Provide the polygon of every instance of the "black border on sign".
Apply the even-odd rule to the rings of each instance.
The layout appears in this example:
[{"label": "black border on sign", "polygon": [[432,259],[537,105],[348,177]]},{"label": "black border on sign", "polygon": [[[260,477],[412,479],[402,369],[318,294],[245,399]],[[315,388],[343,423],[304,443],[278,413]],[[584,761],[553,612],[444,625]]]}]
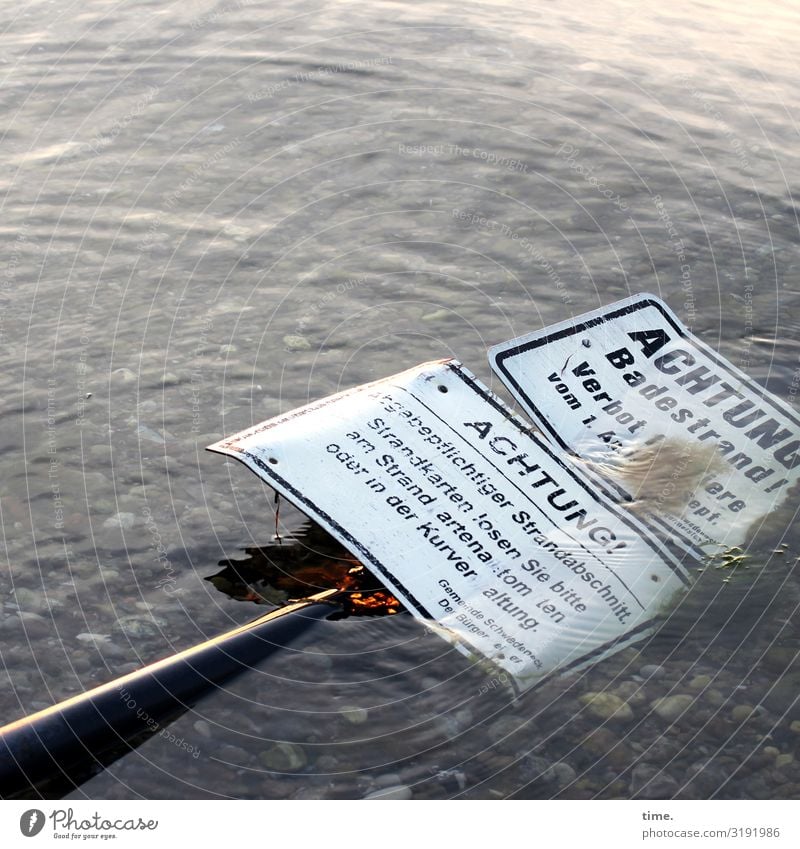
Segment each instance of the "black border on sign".
[{"label": "black border on sign", "polygon": [[720,356],[680,324],[675,321],[663,303],[651,296],[647,296],[641,300],[578,324],[574,324],[558,331],[497,353],[493,359],[507,385],[511,385],[528,406],[530,411],[547,430],[559,445],[571,452],[569,445],[561,439],[557,431],[552,428],[532,399],[509,373],[505,365],[506,360],[571,335],[575,335],[625,315],[631,314],[646,307],[655,307],[676,333],[737,381],[746,385],[748,389],[758,396],[760,401],[771,406],[777,413],[787,418],[800,430],[800,418],[787,406],[778,401],[771,393],[743,372]]},{"label": "black border on sign", "polygon": [[[561,439],[557,430],[552,427],[547,417],[536,405],[529,395],[511,375],[504,364],[506,360],[570,335],[575,335],[608,322],[621,316],[628,315],[648,306],[654,306],[683,340],[687,339],[695,347],[699,349],[695,339],[680,325],[676,323],[658,300],[647,296],[642,300],[614,310],[604,315],[597,316],[579,324],[574,324],[561,330],[508,349],[495,355],[495,363],[501,378],[507,386],[511,386],[517,395],[528,408],[528,412],[556,443],[573,455],[578,456],[566,441]],[[674,535],[681,540],[685,548],[695,557],[703,557],[702,547],[678,528],[673,527],[666,521],[654,516],[650,520],[664,532]],[[618,482],[595,471],[589,473],[598,484],[605,487],[611,487],[618,497],[630,499],[632,495]]]},{"label": "black border on sign", "polygon": [[[564,441],[545,415],[511,375],[505,364],[507,360],[571,335],[576,335],[625,315],[629,315],[647,307],[654,307],[679,337],[705,356],[717,367],[757,396],[760,402],[770,406],[779,415],[787,419],[800,429],[800,418],[786,405],[779,401],[767,390],[700,340],[673,318],[667,306],[654,296],[644,295],[642,299],[585,321],[509,348],[494,355],[494,364],[500,377],[517,395],[537,424],[543,428],[557,444],[572,454],[578,456],[572,447]],[[696,556],[704,556],[702,547],[678,528],[653,515],[648,521],[682,540],[687,549]],[[623,497],[630,498],[630,493],[616,481],[592,470],[589,475],[601,486],[610,487]]]},{"label": "black border on sign", "polygon": [[433,616],[399,580],[372,554],[370,550],[328,514],[279,475],[259,457],[244,449],[234,445],[229,445],[228,450],[235,451],[237,455],[230,455],[247,466],[254,465],[266,473],[271,481],[270,485],[285,496],[301,510],[322,523],[324,527],[355,554],[370,563],[388,583],[397,587],[420,613],[423,618],[434,620]]},{"label": "black border on sign", "polygon": [[[315,503],[278,474],[258,456],[235,444],[239,438],[245,438],[321,408],[346,396],[380,384],[392,385],[390,377],[338,393],[242,432],[241,437],[231,437],[206,450],[233,457],[251,470],[255,467],[265,474],[264,482],[285,496],[303,512],[318,521],[342,543],[379,573],[390,589],[396,587],[410,606],[419,612],[420,618],[438,622],[427,609],[367,547]],[[565,462],[516,415],[457,360],[434,361],[431,366],[442,366],[458,378],[519,430],[521,434],[530,437],[538,448],[547,454],[596,502],[628,526],[645,541],[687,588],[692,587],[686,568],[659,540],[651,539],[646,526],[642,529],[636,528],[629,518],[612,503],[607,503]],[[526,686],[517,681],[514,673],[508,672],[515,687],[527,691],[538,688],[552,678],[580,668],[595,660],[599,660],[622,644],[637,642],[653,632],[657,619],[649,619],[607,642],[597,646],[563,666],[554,668],[533,684]],[[477,648],[453,632],[459,643],[469,651],[481,653]]]},{"label": "black border on sign", "polygon": [[581,323],[572,325],[555,332],[500,352],[494,356],[494,361],[504,381],[511,386],[528,407],[530,412],[560,446],[567,450],[572,451],[570,447],[559,435],[558,431],[551,426],[545,414],[543,414],[530,396],[511,375],[505,365],[505,361],[514,357],[571,335],[576,335],[590,329],[609,322],[616,318],[633,313],[648,306],[655,306],[681,338],[688,338],[685,329],[675,323],[659,302],[650,298],[642,300]]},{"label": "black border on sign", "polygon": [[[587,493],[594,501],[613,515],[632,530],[634,534],[644,540],[648,545],[683,583],[688,588],[692,586],[688,576],[688,572],[678,558],[668,549],[664,552],[666,547],[660,538],[653,539],[642,530],[650,530],[646,525],[642,528],[637,528],[629,517],[613,503],[605,503],[590,485],[591,481],[585,481],[577,474],[576,470],[555,454],[551,447],[537,437],[530,429],[521,425],[517,417],[507,409],[504,404],[489,391],[483,388],[474,376],[462,367],[449,364],[449,369],[512,424],[519,428],[521,433],[531,438],[539,449],[543,451]],[[522,491],[489,461],[504,479],[520,491]],[[675,559],[675,563],[671,562],[670,556]]]},{"label": "black border on sign", "polygon": [[637,642],[651,634],[654,630],[657,620],[651,619],[644,622],[622,635],[595,648],[578,658],[563,666],[559,667],[535,685],[535,687],[546,681],[553,674],[562,675],[581,667],[595,659],[599,660],[607,653],[614,650],[620,644]]}]

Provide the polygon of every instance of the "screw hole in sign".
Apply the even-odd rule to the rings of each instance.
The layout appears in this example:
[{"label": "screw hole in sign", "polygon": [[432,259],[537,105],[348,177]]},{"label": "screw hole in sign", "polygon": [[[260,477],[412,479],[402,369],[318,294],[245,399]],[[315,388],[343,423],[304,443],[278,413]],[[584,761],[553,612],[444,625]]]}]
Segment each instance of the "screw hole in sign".
[{"label": "screw hole in sign", "polygon": [[438,385],[438,390],[442,393],[446,393],[449,391],[448,390],[447,386],[443,385]]},{"label": "screw hole in sign", "polygon": [[273,465],[279,464],[278,463],[278,459],[274,457],[268,457],[268,462]]}]

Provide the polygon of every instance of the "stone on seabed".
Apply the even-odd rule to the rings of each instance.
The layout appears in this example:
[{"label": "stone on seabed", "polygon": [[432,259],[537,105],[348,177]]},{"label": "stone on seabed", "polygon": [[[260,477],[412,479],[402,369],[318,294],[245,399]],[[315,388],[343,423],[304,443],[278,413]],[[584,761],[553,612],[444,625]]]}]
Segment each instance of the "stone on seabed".
[{"label": "stone on seabed", "polygon": [[259,758],[262,764],[269,769],[278,772],[295,772],[304,768],[307,763],[307,758],[303,749],[296,745],[282,741],[262,753]]},{"label": "stone on seabed", "polygon": [[635,717],[629,704],[619,697],[611,693],[595,692],[583,694],[580,699],[581,703],[587,706],[590,713],[597,718],[603,720],[630,721]]},{"label": "stone on seabed", "polygon": [[663,719],[672,722],[676,720],[694,704],[695,697],[684,694],[677,694],[656,699],[652,702],[651,706],[655,713]]},{"label": "stone on seabed", "polygon": [[367,800],[385,800],[389,799],[394,800],[407,800],[412,798],[412,794],[410,788],[405,785],[398,785],[377,790],[370,793],[364,797]]}]

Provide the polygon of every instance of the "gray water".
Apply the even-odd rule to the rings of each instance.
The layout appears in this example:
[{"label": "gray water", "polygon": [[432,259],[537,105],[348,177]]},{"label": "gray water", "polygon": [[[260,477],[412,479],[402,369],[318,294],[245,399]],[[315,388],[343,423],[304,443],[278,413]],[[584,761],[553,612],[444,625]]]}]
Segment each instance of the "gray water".
[{"label": "gray water", "polygon": [[[267,545],[274,531],[272,493],[243,467],[203,451],[213,441],[313,399],[433,359],[455,355],[491,385],[486,347],[642,290],[662,296],[696,334],[791,405],[800,382],[798,251],[798,9],[776,1],[748,9],[717,2],[510,3],[266,2],[57,2],[3,3],[0,68],[3,109],[0,324],[2,568],[0,706],[8,721],[247,621],[261,609],[218,593],[205,578],[247,547]],[[791,509],[776,516],[753,545],[752,567],[733,577],[708,569],[657,639],[519,700],[407,616],[320,624],[292,652],[228,686],[75,793],[74,798],[358,798],[385,787],[415,798],[771,798],[800,796],[797,537]],[[580,697],[602,690],[626,699],[631,712],[606,720]],[[280,521],[297,528],[301,515],[285,507]]]}]

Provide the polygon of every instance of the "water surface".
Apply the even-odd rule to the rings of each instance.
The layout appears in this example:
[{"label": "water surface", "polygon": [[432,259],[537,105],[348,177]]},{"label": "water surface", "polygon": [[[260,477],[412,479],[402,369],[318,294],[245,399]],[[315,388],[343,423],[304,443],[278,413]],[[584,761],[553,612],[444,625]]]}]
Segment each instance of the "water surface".
[{"label": "water surface", "polygon": [[[267,545],[273,533],[273,494],[240,466],[203,452],[207,444],[301,403],[427,360],[456,355],[490,385],[487,346],[643,290],[662,296],[696,334],[792,405],[800,382],[797,174],[798,13],[772,1],[746,9],[713,2],[508,3],[264,2],[127,3],[59,0],[4,6],[0,97],[4,112],[0,318],[2,571],[0,704],[9,720],[253,618],[257,608],[219,593],[205,578],[247,547]],[[159,736],[74,794],[91,797],[356,798],[389,786],[416,797],[774,798],[798,796],[798,660],[795,507],[774,517],[753,546],[752,566],[725,584],[721,572],[709,569],[656,641],[519,700],[408,617],[328,623],[311,630],[297,651],[226,688],[170,727],[186,747]],[[632,716],[607,722],[580,699],[601,690],[628,700]],[[676,714],[652,709],[654,700],[675,697]],[[281,521],[297,528],[300,514],[285,508]]]}]

